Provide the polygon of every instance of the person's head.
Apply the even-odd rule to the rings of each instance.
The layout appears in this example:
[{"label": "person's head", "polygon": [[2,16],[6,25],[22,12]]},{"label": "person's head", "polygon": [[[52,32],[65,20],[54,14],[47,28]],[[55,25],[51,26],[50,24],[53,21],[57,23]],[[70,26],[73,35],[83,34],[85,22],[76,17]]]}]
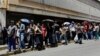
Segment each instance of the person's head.
[{"label": "person's head", "polygon": [[14,20],[11,20],[10,23],[10,25],[14,25]]},{"label": "person's head", "polygon": [[31,20],[32,25],[34,22],[34,20]]},{"label": "person's head", "polygon": [[17,21],[16,25],[19,26],[20,25],[20,21]]},{"label": "person's head", "polygon": [[44,24],[41,25],[44,27],[46,27],[46,25]]},{"label": "person's head", "polygon": [[57,21],[53,22],[57,24]]},{"label": "person's head", "polygon": [[79,23],[77,23],[77,26],[81,26],[81,24]]},{"label": "person's head", "polygon": [[30,23],[32,26],[34,24],[34,20],[31,20]]},{"label": "person's head", "polygon": [[37,26],[40,26],[40,23],[37,23]]},{"label": "person's head", "polygon": [[96,23],[93,23],[94,26],[96,26]]}]

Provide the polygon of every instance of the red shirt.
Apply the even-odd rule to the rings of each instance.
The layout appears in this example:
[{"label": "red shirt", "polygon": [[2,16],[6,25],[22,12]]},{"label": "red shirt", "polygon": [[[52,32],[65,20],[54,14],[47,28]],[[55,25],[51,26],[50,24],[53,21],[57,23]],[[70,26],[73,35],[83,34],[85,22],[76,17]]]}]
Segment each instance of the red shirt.
[{"label": "red shirt", "polygon": [[46,36],[46,34],[47,30],[46,27],[43,26],[41,27],[42,29],[41,28],[42,32],[43,40]]},{"label": "red shirt", "polygon": [[89,28],[89,24],[84,24],[83,27],[84,27],[83,30],[84,32],[88,32]]}]

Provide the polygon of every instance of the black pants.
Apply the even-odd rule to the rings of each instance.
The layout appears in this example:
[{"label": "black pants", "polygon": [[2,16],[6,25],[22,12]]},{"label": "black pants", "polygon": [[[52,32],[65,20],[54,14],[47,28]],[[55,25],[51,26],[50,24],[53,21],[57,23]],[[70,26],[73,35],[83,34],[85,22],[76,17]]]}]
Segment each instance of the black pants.
[{"label": "black pants", "polygon": [[71,40],[74,40],[75,35],[76,37],[76,32],[74,31],[71,32],[72,34]]},{"label": "black pants", "polygon": [[71,39],[70,32],[71,31],[68,31],[67,30],[66,35],[68,41],[69,43]]},{"label": "black pants", "polygon": [[82,44],[82,39],[83,35],[82,37],[83,34],[82,33],[78,33],[78,43],[81,44]]},{"label": "black pants", "polygon": [[45,41],[45,45],[48,45],[48,36],[46,36],[44,40]]},{"label": "black pants", "polygon": [[28,47],[29,49],[32,45],[32,48],[34,48],[34,36],[32,35],[30,35],[30,39],[29,42]]},{"label": "black pants", "polygon": [[38,38],[36,40],[37,44],[36,49],[41,50],[45,49],[44,48],[43,43],[43,38],[41,34],[36,34],[35,38]]}]

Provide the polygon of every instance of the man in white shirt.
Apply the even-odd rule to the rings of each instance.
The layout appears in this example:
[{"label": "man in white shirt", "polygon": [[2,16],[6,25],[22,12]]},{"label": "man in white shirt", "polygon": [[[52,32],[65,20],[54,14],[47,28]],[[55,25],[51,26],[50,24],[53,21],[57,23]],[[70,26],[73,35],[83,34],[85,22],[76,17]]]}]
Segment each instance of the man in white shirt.
[{"label": "man in white shirt", "polygon": [[15,39],[16,35],[17,27],[18,26],[14,25],[14,21],[9,22],[11,23],[9,27],[8,28],[8,43],[9,53],[11,51],[11,47],[13,47],[14,52],[16,49],[16,40]]},{"label": "man in white shirt", "polygon": [[72,39],[73,41],[76,34],[76,26],[74,22],[72,22],[69,28],[70,28],[70,31],[71,35],[70,33],[71,37],[71,41]]}]

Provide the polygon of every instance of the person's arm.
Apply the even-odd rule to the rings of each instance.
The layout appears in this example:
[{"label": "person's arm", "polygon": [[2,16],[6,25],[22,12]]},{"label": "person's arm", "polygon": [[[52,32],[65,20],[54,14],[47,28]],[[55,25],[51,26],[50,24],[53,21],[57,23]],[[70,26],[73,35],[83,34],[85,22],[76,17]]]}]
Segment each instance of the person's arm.
[{"label": "person's arm", "polygon": [[10,34],[10,30],[9,32],[10,27],[8,27],[7,32],[9,34]]},{"label": "person's arm", "polygon": [[47,30],[46,28],[45,38],[47,35]]},{"label": "person's arm", "polygon": [[62,35],[62,29],[60,28],[59,30]]},{"label": "person's arm", "polygon": [[42,33],[42,31],[37,27],[39,32]]}]

